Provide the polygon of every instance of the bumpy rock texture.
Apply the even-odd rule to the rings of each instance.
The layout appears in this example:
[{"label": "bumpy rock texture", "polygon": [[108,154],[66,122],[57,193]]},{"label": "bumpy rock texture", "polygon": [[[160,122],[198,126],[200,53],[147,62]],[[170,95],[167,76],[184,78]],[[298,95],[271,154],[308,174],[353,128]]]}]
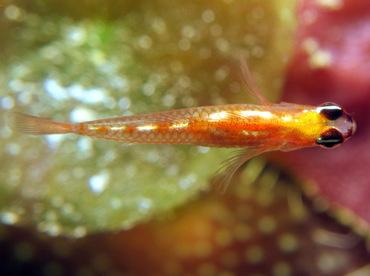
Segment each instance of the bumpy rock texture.
[{"label": "bumpy rock texture", "polygon": [[[263,156],[253,159],[234,178],[225,195],[206,192],[194,199],[194,194],[210,186],[209,178],[227,154],[203,148],[133,146],[126,148],[118,144],[70,137],[57,140],[16,136],[2,124],[0,135],[5,142],[0,145],[1,220],[4,225],[0,234],[0,275],[247,275],[342,275],[353,271],[367,275],[369,255],[364,239],[326,214],[328,207],[339,206],[352,212],[340,212],[340,219],[366,233],[367,209],[369,149],[365,143],[369,133],[366,124],[369,120],[368,101],[369,87],[366,75],[369,64],[365,28],[370,16],[364,0],[300,1],[296,42],[287,76],[284,101],[317,104],[326,101],[335,101],[354,113],[358,128],[355,138],[336,150],[312,149],[274,155],[279,167],[268,164]],[[4,110],[14,108],[63,120],[109,116],[208,104],[247,102],[240,90],[237,55],[240,48],[249,55],[249,63],[259,88],[264,91],[278,91],[282,83],[276,72],[282,72],[281,60],[289,57],[292,34],[292,21],[286,19],[294,10],[288,1],[277,7],[271,6],[272,1],[166,1],[42,1],[13,1],[1,7],[4,16],[0,23],[2,53],[0,57],[4,68],[0,83],[5,92],[0,95],[0,107]],[[144,223],[153,215],[166,214],[164,218]],[[51,236],[62,234],[81,236],[77,239]],[[310,197],[306,199],[301,190],[302,182]],[[108,229],[119,229],[123,227],[132,228],[111,233]],[[278,99],[276,93],[268,93],[269,99]],[[87,234],[106,229],[107,233]],[[293,172],[299,181],[292,181]]]}]

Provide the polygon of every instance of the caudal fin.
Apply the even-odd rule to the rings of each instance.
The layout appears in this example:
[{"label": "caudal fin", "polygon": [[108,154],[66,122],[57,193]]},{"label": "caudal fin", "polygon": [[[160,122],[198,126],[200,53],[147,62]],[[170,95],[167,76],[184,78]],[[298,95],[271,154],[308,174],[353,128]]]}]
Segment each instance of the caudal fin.
[{"label": "caudal fin", "polygon": [[52,134],[59,134],[70,133],[72,128],[72,124],[68,123],[61,123],[35,116],[33,116],[17,112],[9,112],[7,117],[8,117],[9,124],[11,128],[17,131],[29,134],[39,135]]}]

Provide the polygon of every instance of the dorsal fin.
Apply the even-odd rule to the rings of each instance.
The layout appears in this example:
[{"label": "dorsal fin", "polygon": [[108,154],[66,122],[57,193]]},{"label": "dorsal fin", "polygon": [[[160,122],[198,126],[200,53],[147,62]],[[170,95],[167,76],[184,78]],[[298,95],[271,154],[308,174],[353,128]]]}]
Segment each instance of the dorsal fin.
[{"label": "dorsal fin", "polygon": [[246,90],[250,92],[252,95],[258,99],[261,105],[272,105],[263,95],[263,94],[254,83],[251,73],[246,62],[245,56],[240,52],[239,57],[241,65],[241,75],[242,83]]}]

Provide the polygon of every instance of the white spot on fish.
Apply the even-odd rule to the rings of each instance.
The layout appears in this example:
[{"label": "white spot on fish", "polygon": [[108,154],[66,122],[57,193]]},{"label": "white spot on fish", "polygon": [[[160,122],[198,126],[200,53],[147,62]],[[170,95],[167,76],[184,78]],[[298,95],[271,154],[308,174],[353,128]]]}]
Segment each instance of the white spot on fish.
[{"label": "white spot on fish", "polygon": [[282,119],[283,121],[288,122],[293,121],[293,120],[292,116],[286,116],[288,115],[282,117]]},{"label": "white spot on fish", "polygon": [[273,116],[274,115],[270,112],[268,111],[264,111],[248,110],[243,110],[245,111],[240,111],[241,115],[246,117],[251,116],[255,116],[262,117],[268,119],[272,118]]},{"label": "white spot on fish", "polygon": [[114,131],[123,130],[127,127],[125,126],[112,126],[111,125],[110,130]]},{"label": "white spot on fish", "polygon": [[141,126],[137,127],[137,130],[141,131],[145,131],[152,130],[158,128],[158,126],[156,125],[143,125],[145,126]]},{"label": "white spot on fish", "polygon": [[209,120],[216,121],[226,118],[228,113],[226,111],[223,111],[219,112],[211,113],[209,117],[211,119]]}]

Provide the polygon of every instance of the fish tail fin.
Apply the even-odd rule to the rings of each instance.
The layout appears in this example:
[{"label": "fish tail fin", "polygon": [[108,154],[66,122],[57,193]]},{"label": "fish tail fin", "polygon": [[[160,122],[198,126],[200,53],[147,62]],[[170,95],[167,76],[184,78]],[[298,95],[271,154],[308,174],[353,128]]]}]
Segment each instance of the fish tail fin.
[{"label": "fish tail fin", "polygon": [[67,123],[62,123],[50,120],[35,116],[25,114],[17,112],[9,112],[7,117],[8,117],[9,124],[12,129],[22,133],[38,135],[55,134],[60,134],[71,133],[73,124]]}]

